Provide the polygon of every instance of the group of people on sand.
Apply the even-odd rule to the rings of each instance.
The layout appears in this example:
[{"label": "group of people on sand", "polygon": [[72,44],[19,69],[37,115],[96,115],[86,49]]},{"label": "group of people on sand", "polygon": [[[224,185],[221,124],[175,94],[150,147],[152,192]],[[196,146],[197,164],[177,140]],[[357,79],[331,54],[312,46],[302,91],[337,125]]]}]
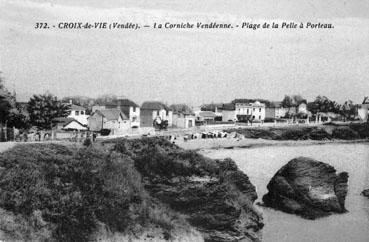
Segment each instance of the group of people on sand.
[{"label": "group of people on sand", "polygon": [[[48,141],[56,139],[58,139],[57,134],[51,132],[54,132],[52,131],[46,131],[42,130],[32,131],[14,129],[14,141],[22,142],[26,142],[37,141],[35,142],[44,141]],[[88,131],[84,132],[80,132],[76,130],[72,131],[69,139],[68,140],[72,142],[83,142],[87,139],[89,139],[93,142],[95,142],[97,137],[97,133]]]},{"label": "group of people on sand", "polygon": [[208,131],[210,132],[205,132],[189,134],[181,135],[175,135],[177,134],[167,136],[165,137],[173,143],[178,139],[176,138],[182,137],[184,142],[187,142],[188,140],[203,139],[208,139],[225,138],[230,137],[231,134],[226,132],[220,131]]}]

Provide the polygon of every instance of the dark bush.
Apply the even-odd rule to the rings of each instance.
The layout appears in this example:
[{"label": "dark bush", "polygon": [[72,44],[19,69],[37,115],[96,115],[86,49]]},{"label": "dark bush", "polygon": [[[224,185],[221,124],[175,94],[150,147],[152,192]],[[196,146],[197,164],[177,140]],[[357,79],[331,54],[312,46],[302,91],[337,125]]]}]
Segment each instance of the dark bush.
[{"label": "dark bush", "polygon": [[5,168],[0,177],[0,206],[15,213],[29,215],[36,210],[40,210],[45,221],[56,225],[52,235],[56,241],[88,241],[91,233],[96,229],[97,221],[101,221],[108,225],[111,231],[124,231],[132,218],[130,208],[130,203],[140,204],[144,197],[144,191],[141,185],[140,176],[134,168],[133,162],[129,157],[90,148],[85,148],[78,150],[60,145],[50,144],[33,144],[29,145],[20,145],[0,155],[0,165]]},{"label": "dark bush", "polygon": [[360,139],[360,135],[355,131],[354,130],[349,128],[350,127],[339,127],[335,129],[334,129],[332,133],[332,138],[336,139],[351,140],[356,139]]},{"label": "dark bush", "polygon": [[124,139],[117,141],[114,150],[129,156],[135,161],[135,166],[140,173],[145,176],[156,178],[157,174],[164,178],[168,179],[178,176],[207,175],[215,174],[216,170],[216,164],[211,160],[193,151],[187,151],[182,149],[168,141],[162,138],[144,138],[139,140],[128,140]]}]

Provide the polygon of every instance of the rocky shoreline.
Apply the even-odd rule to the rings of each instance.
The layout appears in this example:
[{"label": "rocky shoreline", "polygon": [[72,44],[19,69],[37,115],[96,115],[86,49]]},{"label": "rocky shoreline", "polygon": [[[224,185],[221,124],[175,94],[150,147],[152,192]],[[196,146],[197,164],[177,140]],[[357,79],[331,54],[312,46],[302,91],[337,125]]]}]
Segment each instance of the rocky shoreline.
[{"label": "rocky shoreline", "polygon": [[347,186],[348,178],[348,173],[344,172],[337,174],[335,169],[331,166],[325,163],[304,157],[299,157],[290,161],[280,169],[276,173],[267,186],[268,192],[262,199],[265,206],[277,209],[289,213],[296,214],[308,219],[314,219],[327,216],[333,213],[343,213],[347,211],[345,207],[345,200],[348,190]]}]

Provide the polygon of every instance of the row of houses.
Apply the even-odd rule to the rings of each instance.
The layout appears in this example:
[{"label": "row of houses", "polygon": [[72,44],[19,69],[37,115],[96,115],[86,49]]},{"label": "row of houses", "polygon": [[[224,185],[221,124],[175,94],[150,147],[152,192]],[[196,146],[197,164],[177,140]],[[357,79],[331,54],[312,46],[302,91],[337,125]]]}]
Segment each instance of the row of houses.
[{"label": "row of houses", "polygon": [[[112,134],[121,134],[125,133],[129,130],[160,127],[165,122],[165,127],[186,128],[190,128],[196,125],[217,123],[217,121],[226,122],[263,122],[267,120],[271,120],[283,118],[289,115],[300,114],[310,116],[310,113],[307,108],[307,100],[301,100],[290,107],[283,107],[282,102],[273,102],[261,99],[236,99],[229,103],[207,104],[201,106],[199,110],[175,110],[161,102],[155,101],[151,101],[145,102],[140,106],[128,99],[119,99],[113,102],[101,104],[93,106],[91,114],[88,116],[86,108],[70,103],[70,114],[68,117],[55,119],[57,129],[72,130],[89,130],[93,131],[110,130]],[[369,105],[369,99],[364,101],[362,106]],[[367,108],[365,114],[368,114]]]},{"label": "row of houses", "polygon": [[[307,105],[306,100],[301,100],[300,102],[289,108],[282,107],[282,102],[271,102],[266,100],[241,99],[236,99],[231,102],[223,104],[212,104],[202,105],[200,114],[205,112],[212,112],[215,120],[223,121],[254,122],[262,122],[267,119],[276,119],[285,117],[287,113],[291,114],[295,114],[299,113],[304,114],[308,114]],[[207,117],[211,115],[207,113]]]},{"label": "row of houses", "polygon": [[101,104],[93,106],[91,114],[87,116],[87,110],[83,107],[69,103],[70,109],[70,114],[65,118],[55,118],[55,126],[57,129],[70,130],[88,130],[93,131],[110,130],[110,134],[116,135],[123,134],[138,128],[154,128],[158,125],[165,123],[167,127],[189,128],[195,126],[195,116],[191,113],[177,112],[173,112],[168,106],[161,102],[155,101],[151,101],[145,102],[140,106],[128,99],[119,99],[113,102]]}]

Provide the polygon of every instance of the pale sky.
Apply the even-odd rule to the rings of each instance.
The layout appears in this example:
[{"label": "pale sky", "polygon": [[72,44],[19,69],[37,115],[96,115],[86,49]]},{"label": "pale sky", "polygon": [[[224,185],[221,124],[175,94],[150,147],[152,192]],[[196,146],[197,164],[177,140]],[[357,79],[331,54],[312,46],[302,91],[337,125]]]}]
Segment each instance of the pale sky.
[{"label": "pale sky", "polygon": [[[285,94],[299,94],[311,100],[320,93],[340,102],[350,99],[360,103],[365,95],[369,95],[369,0],[325,0],[278,0],[259,1],[251,0],[115,0],[55,0],[0,0],[0,69],[9,89],[15,89],[21,99],[25,99],[34,93],[42,93],[47,90],[60,97],[71,95],[82,95],[94,97],[108,93],[126,96],[138,103],[148,100],[159,100],[169,103],[188,103],[192,105],[208,102],[227,102],[237,98],[263,98],[280,101]],[[334,23],[335,29],[259,30],[154,30],[150,29],[130,30],[62,30],[58,29],[34,30],[35,22],[46,22],[53,24],[68,22],[96,22],[100,21],[115,22],[136,22],[149,25],[155,22],[207,22],[211,21],[235,23],[243,22],[263,22],[302,21]]]}]

